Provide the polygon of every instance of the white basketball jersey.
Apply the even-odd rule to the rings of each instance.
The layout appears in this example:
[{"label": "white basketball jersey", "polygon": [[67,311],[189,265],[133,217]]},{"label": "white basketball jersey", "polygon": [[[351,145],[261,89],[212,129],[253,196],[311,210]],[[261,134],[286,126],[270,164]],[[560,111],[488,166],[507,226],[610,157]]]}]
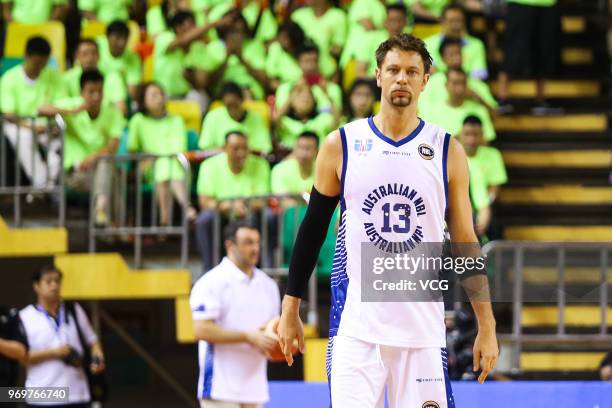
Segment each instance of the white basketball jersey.
[{"label": "white basketball jersey", "polygon": [[371,243],[378,248],[389,252],[413,242],[443,243],[448,189],[446,164],[450,136],[440,127],[420,121],[418,126],[411,134],[397,142],[384,135],[376,126],[372,117],[351,122],[340,129],[343,148],[343,164],[341,182],[341,204],[342,214],[338,234],[331,281],[332,302],[330,314],[330,336],[345,335],[378,344],[402,347],[445,347],[444,302],[361,302],[361,255],[362,243]]}]

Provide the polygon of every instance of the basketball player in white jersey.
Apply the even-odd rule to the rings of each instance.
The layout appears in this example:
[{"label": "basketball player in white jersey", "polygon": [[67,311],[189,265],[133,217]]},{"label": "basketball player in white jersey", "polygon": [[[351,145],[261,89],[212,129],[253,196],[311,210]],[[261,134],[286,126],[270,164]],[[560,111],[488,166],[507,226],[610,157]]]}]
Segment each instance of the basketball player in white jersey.
[{"label": "basketball player in white jersey", "polygon": [[[455,408],[446,365],[444,312],[442,302],[363,302],[361,295],[361,243],[370,243],[382,250],[391,243],[408,241],[443,242],[445,221],[453,243],[478,243],[472,220],[467,162],[462,146],[442,129],[417,118],[417,100],[427,83],[432,60],[421,40],[406,34],[399,34],[382,43],[376,52],[377,66],[376,79],[382,93],[380,113],[371,118],[354,121],[328,135],[317,158],[314,184],[308,209],[299,231],[290,265],[288,288],[283,301],[278,338],[289,365],[293,363],[290,347],[296,338],[303,351],[303,327],[298,313],[301,298],[315,264],[333,212],[339,200],[342,211],[331,280],[332,298],[327,366],[333,408],[384,408],[385,388],[391,408]],[[468,293],[478,321],[478,332],[474,347],[474,370],[482,370],[478,380],[482,383],[496,363],[498,352],[494,318],[488,295],[488,284],[484,272],[480,269],[461,280]],[[487,293],[485,299],[472,296],[478,291]]]}]

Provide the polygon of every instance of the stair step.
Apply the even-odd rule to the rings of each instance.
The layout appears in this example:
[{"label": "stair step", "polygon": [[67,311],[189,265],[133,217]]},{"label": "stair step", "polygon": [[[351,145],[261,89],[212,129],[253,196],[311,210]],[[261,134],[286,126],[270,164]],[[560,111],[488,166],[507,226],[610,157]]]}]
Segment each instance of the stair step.
[{"label": "stair step", "polygon": [[[585,16],[567,15],[561,17],[562,31],[566,34],[575,34],[586,32],[587,24]],[[471,33],[482,34],[488,32],[488,27],[486,18],[481,16],[477,16],[471,19]],[[495,28],[496,32],[501,33],[505,32],[506,25],[504,20],[497,20],[495,23]]]},{"label": "stair step", "polygon": [[[578,98],[595,97],[599,95],[601,91],[601,86],[598,81],[586,80],[576,80],[572,81],[564,80],[549,80],[545,82],[545,96],[549,98],[558,98],[562,97],[571,98]],[[511,98],[534,98],[536,95],[536,81],[523,80],[511,81],[509,92]],[[499,85],[497,81],[489,83],[494,94],[498,94]]]},{"label": "stair step", "polygon": [[520,368],[527,371],[558,371],[573,370],[578,371],[597,370],[606,353],[604,352],[522,352],[520,358]]},{"label": "stair step", "polygon": [[529,186],[560,183],[567,184],[578,184],[592,186],[609,186],[609,182],[610,168],[572,168],[538,167],[511,167],[507,169],[509,178],[509,186]]},{"label": "stair step", "polygon": [[526,225],[521,226],[508,226],[504,228],[504,238],[509,240],[530,241],[552,241],[609,242],[612,238],[612,226],[578,226],[556,225]]},{"label": "stair step", "polygon": [[[575,305],[567,305],[564,310],[564,322],[566,326],[595,327],[599,327],[601,320],[601,310],[599,306]],[[521,319],[521,323],[523,327],[557,326],[559,319],[559,308],[556,306],[527,306],[522,308]],[[612,326],[612,308],[608,308],[607,313],[607,326]]]},{"label": "stair step", "polygon": [[[564,271],[564,276],[566,284],[599,284],[601,281],[601,268],[595,267],[575,267],[567,266]],[[525,283],[534,284],[555,284],[558,280],[558,267],[542,267],[534,266],[532,267],[525,267],[523,270],[523,279]],[[612,282],[612,276],[610,276],[607,282]],[[610,312],[608,317],[612,316]]]},{"label": "stair step", "polygon": [[517,115],[500,116],[495,119],[495,127],[498,132],[508,131],[519,132],[517,131],[530,132],[552,132],[556,131],[567,132],[605,132],[608,128],[608,123],[606,115],[602,114],[567,114],[569,115],[547,116]]},{"label": "stair step", "polygon": [[508,205],[513,204],[560,205],[583,204],[590,204],[597,205],[612,204],[612,188],[608,187],[585,187],[577,185],[562,185],[554,186],[551,185],[547,186],[522,187],[508,188],[506,187],[501,190],[500,195],[499,202]]},{"label": "stair step", "polygon": [[522,151],[515,150],[511,151],[503,151],[502,154],[507,167],[548,167],[571,168],[610,168],[612,161],[612,150],[588,150],[576,151],[568,150],[546,151]]},{"label": "stair step", "polygon": [[[561,61],[563,65],[575,66],[592,65],[595,59],[594,53],[593,49],[580,47],[563,47],[561,50]],[[493,62],[500,65],[504,59],[504,51],[500,49],[493,50]]]}]

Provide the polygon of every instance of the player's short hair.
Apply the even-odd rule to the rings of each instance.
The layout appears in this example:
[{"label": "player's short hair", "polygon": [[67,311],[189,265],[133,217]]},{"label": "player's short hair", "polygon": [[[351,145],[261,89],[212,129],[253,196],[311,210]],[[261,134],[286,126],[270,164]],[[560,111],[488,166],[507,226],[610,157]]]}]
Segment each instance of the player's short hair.
[{"label": "player's short hair", "polygon": [[305,138],[311,139],[315,141],[317,149],[319,146],[319,138],[317,134],[311,131],[305,130],[307,131],[304,131],[298,135],[298,139]]},{"label": "player's short hair", "polygon": [[446,73],[446,77],[448,78],[452,72],[458,73],[467,78],[467,74],[463,69],[456,67],[451,67],[450,69],[449,67]]},{"label": "player's short hair", "polygon": [[244,138],[246,141],[247,137],[246,134],[240,130],[231,130],[225,134],[225,143],[227,143],[229,139],[232,135],[239,135],[237,136]]},{"label": "player's short hair", "polygon": [[181,10],[172,16],[169,22],[169,26],[174,30],[185,22],[189,20],[195,21],[195,18],[193,13],[189,11],[183,10]]},{"label": "player's short hair", "polygon": [[84,70],[80,78],[80,89],[82,90],[87,83],[103,83],[104,81],[104,77],[101,72],[97,69],[92,69],[88,70]]},{"label": "player's short hair", "polygon": [[252,223],[246,220],[241,219],[231,221],[225,228],[223,232],[224,240],[228,241],[236,242],[237,234],[240,229],[244,228],[259,231],[259,229]]},{"label": "player's short hair", "polygon": [[300,56],[304,54],[315,52],[318,56],[319,54],[319,49],[313,42],[309,41],[307,41],[298,48],[295,55],[298,60]]},{"label": "player's short hair", "polygon": [[99,50],[99,48],[97,42],[91,38],[80,38],[78,41],[76,49],[78,50],[79,47],[86,44],[94,46],[97,49],[95,50]]},{"label": "player's short hair", "polygon": [[224,83],[223,84],[219,93],[219,97],[222,99],[224,96],[229,94],[238,96],[240,99],[244,99],[244,95],[243,94],[242,89],[237,83],[230,81]]},{"label": "player's short hair", "polygon": [[387,4],[386,7],[387,16],[391,11],[398,11],[402,13],[406,16],[408,15],[408,12],[405,5],[403,3],[399,2],[397,3]]},{"label": "player's short hair", "polygon": [[405,51],[411,51],[419,53],[422,59],[425,69],[425,73],[429,73],[433,62],[431,56],[427,50],[424,42],[420,39],[412,35],[404,33],[401,33],[386,40],[380,44],[376,51],[376,56],[377,66],[380,68],[388,52],[396,48]]},{"label": "player's short hair", "polygon": [[482,121],[479,116],[473,115],[468,115],[463,121],[463,125],[473,125],[482,127]]},{"label": "player's short hair", "polygon": [[35,271],[32,275],[32,281],[36,283],[40,282],[40,281],[45,274],[52,273],[58,273],[62,279],[63,275],[63,274],[60,269],[54,266],[55,265],[48,264]]},{"label": "player's short hair", "polygon": [[460,47],[461,48],[463,44],[461,39],[457,38],[444,37],[442,41],[441,42],[439,49],[439,55],[443,55],[444,50],[448,47],[456,45]]},{"label": "player's short hair", "polygon": [[128,38],[130,32],[128,27],[125,23],[125,22],[118,20],[116,20],[111,22],[108,26],[106,30],[106,36],[114,35],[113,34],[124,38]]},{"label": "player's short hair", "polygon": [[44,37],[40,36],[34,36],[29,38],[26,44],[26,48],[25,53],[26,56],[38,56],[49,57],[51,53],[51,47],[48,41]]},{"label": "player's short hair", "polygon": [[459,11],[463,14],[464,18],[466,17],[466,13],[464,8],[459,4],[455,2],[451,2],[444,7],[441,14],[441,18],[444,19],[446,15],[447,12],[451,10],[455,10]]}]

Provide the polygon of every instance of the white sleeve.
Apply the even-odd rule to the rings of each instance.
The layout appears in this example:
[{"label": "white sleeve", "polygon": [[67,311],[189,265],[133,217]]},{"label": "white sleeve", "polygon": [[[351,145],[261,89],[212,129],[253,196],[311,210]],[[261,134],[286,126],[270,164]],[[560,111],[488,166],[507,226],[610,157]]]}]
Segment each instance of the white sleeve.
[{"label": "white sleeve", "polygon": [[193,320],[215,320],[219,318],[221,310],[221,303],[222,290],[210,277],[205,275],[197,281],[192,289],[190,297],[190,306]]},{"label": "white sleeve", "polygon": [[271,318],[274,318],[280,316],[281,301],[280,296],[280,292],[277,284],[276,281],[275,281],[271,279],[271,284],[270,289],[272,301],[272,314]]},{"label": "white sleeve", "polygon": [[98,341],[98,338],[92,327],[88,318],[85,312],[79,304],[75,302],[75,311],[77,320],[82,333],[85,340],[90,346],[94,344]]}]

